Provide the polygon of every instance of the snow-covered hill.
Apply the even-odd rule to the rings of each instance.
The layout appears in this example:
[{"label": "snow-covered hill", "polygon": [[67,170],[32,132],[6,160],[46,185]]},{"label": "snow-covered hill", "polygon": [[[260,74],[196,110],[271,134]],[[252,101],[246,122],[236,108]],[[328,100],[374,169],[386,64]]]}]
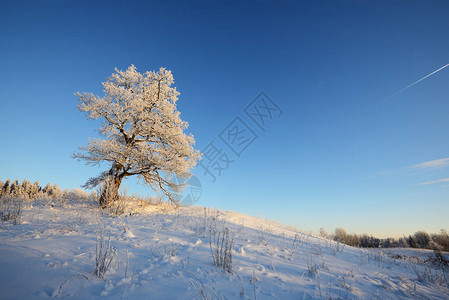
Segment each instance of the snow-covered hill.
[{"label": "snow-covered hill", "polygon": [[[64,208],[45,201],[37,201],[25,208],[21,224],[0,223],[0,299],[62,298],[89,299],[104,297],[118,299],[262,299],[270,298],[285,299],[406,299],[413,298],[448,299],[448,272],[423,262],[434,254],[429,251],[415,251],[396,249],[356,249],[310,235],[277,223],[236,213],[198,207],[183,207],[177,210],[163,205],[138,208],[136,204],[131,215],[113,217],[94,208],[93,204],[70,203]],[[210,237],[224,231],[228,227],[232,240],[232,273],[228,272],[214,265],[211,252]],[[95,275],[97,243],[103,236],[106,243],[109,238],[117,253],[103,279]]]}]

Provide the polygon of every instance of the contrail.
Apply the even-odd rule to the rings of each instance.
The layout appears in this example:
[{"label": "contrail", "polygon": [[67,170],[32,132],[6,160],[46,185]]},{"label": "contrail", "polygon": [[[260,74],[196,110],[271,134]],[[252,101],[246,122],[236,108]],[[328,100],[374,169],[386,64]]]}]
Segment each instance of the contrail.
[{"label": "contrail", "polygon": [[449,66],[449,64],[447,64],[442,67],[434,71],[420,79],[404,88],[400,90],[388,97],[383,100],[382,101],[382,102],[387,100],[393,97],[406,90],[420,82],[438,72],[444,69]]}]

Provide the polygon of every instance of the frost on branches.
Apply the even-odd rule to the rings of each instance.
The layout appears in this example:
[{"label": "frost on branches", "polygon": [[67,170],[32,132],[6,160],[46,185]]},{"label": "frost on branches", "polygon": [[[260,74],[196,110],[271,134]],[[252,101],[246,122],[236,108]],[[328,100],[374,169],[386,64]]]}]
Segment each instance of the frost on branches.
[{"label": "frost on branches", "polygon": [[73,157],[81,160],[85,160],[87,164],[94,165],[104,162],[109,162],[111,166],[110,170],[88,180],[84,187],[92,188],[104,182],[103,192],[100,197],[100,207],[106,207],[112,201],[118,198],[118,190],[123,178],[130,176],[137,175],[153,188],[162,191],[172,203],[177,203],[176,194],[184,187],[171,179],[175,176],[185,179],[191,176],[191,170],[197,163],[201,156],[200,152],[194,149],[194,136],[183,133],[189,124],[180,119],[180,112],[175,108],[179,93],[173,85],[174,81],[171,71],[162,68],[156,72],[147,72],[141,75],[132,64],[126,71],[115,69],[115,73],[103,83],[104,91],[104,96],[100,97],[90,93],[75,93],[79,100],[78,108],[90,119],[99,119],[103,121],[99,130],[103,138],[99,139],[91,139],[86,147],[80,147],[81,152],[74,153]]}]

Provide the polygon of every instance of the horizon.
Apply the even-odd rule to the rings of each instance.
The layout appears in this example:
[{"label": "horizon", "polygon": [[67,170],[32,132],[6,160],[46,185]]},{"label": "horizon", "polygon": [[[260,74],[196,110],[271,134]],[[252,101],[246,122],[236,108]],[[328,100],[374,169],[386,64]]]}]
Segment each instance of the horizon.
[{"label": "horizon", "polygon": [[[208,152],[213,146],[225,153],[232,162],[220,172],[205,173],[205,166],[197,165],[193,172],[201,186],[201,197],[192,202],[196,205],[234,211],[275,221],[318,234],[321,227],[329,233],[342,226],[348,233],[367,234],[380,238],[409,236],[420,229],[432,234],[449,228],[448,211],[449,164],[448,79],[449,20],[446,15],[449,3],[436,1],[399,3],[381,2],[300,2],[214,3],[198,2],[174,4],[170,3],[113,2],[106,7],[85,1],[75,2],[4,2],[0,55],[3,59],[0,94],[3,116],[0,121],[3,131],[0,180],[14,179],[55,184],[65,189],[78,188],[90,178],[108,169],[107,165],[89,167],[71,158],[78,147],[86,145],[89,137],[95,137],[99,122],[88,120],[77,109],[76,91],[102,95],[101,83],[117,69],[123,70],[134,64],[141,73],[164,67],[172,71],[179,96],[178,109],[196,140],[195,149]],[[133,179],[123,182],[129,194],[157,195]],[[248,134],[242,144],[235,145],[226,134],[236,126],[245,129]]]}]

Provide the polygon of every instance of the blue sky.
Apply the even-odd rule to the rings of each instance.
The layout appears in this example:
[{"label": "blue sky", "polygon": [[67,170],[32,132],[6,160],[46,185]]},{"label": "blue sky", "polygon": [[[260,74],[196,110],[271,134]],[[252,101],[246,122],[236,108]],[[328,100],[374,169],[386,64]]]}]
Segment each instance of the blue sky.
[{"label": "blue sky", "polygon": [[[449,84],[449,67],[389,99],[384,99],[449,62],[449,3],[445,1],[274,1],[204,2],[84,1],[3,1],[0,16],[0,55],[1,59],[0,88],[2,141],[0,180],[14,179],[56,183],[63,188],[77,187],[106,168],[89,167],[72,159],[71,154],[95,134],[98,123],[86,120],[76,107],[75,91],[102,93],[101,83],[117,68],[124,69],[133,63],[141,72],[165,67],[173,72],[177,88],[181,93],[178,107],[197,141],[197,149],[202,150],[212,141],[234,161],[213,183],[200,166],[195,171],[203,186],[200,205],[232,210],[267,218],[315,232],[321,227],[331,230],[340,225],[350,232],[398,236],[422,229],[433,232],[449,227],[449,182],[435,182],[449,177],[449,162],[441,159],[449,157]],[[218,136],[235,117],[239,117],[259,136],[238,158]],[[284,111],[280,117],[273,117],[263,131],[245,114],[244,109],[260,92],[264,91]],[[131,183],[127,183],[129,193],[151,194],[151,189]]]}]

